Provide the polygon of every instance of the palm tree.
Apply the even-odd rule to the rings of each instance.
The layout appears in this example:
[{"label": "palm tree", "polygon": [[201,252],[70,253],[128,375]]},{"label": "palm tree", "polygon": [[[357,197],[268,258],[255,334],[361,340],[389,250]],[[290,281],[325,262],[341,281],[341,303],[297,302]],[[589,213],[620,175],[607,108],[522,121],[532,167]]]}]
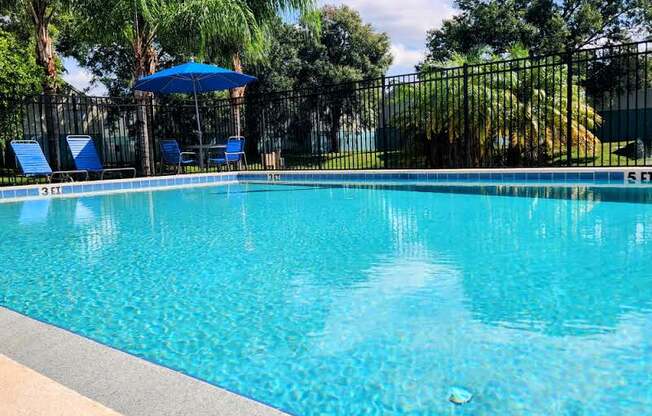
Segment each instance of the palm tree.
[{"label": "palm tree", "polygon": [[[602,118],[590,103],[584,88],[578,85],[576,78],[569,83],[567,67],[560,56],[537,58],[528,58],[528,52],[524,48],[514,47],[509,56],[518,62],[516,80],[510,87],[520,100],[519,104],[522,111],[518,118],[522,127],[520,135],[517,130],[511,132],[510,139],[512,147],[528,150],[529,159],[539,159],[546,156],[551,158],[567,152],[567,144],[574,148],[582,148],[586,155],[601,142],[593,132],[602,122]],[[569,118],[568,108],[572,109]]]},{"label": "palm tree", "polygon": [[57,58],[53,43],[53,39],[51,35],[51,23],[59,11],[68,5],[68,2],[61,0],[0,0],[0,14],[7,16],[8,15],[19,23],[28,25],[33,33],[36,47],[35,54],[38,65],[43,69],[43,75],[42,87],[44,92],[48,94],[53,94],[57,92],[58,84]]},{"label": "palm tree", "polygon": [[[225,53],[224,45],[229,45],[232,51],[253,50],[261,47],[264,36],[265,18],[284,9],[295,7],[304,7],[308,0],[281,0],[265,2],[238,0],[114,0],[108,8],[106,0],[76,0],[77,36],[84,39],[90,45],[128,45],[132,52],[132,74],[134,80],[156,72],[161,54],[167,51],[175,54],[174,58],[207,55],[206,51],[216,50]],[[144,111],[150,94],[136,92],[141,143],[143,172],[151,172],[149,152],[149,129],[147,125],[148,118]],[[239,65],[239,54],[235,54],[233,60],[236,69],[241,69]]]},{"label": "palm tree", "polygon": [[[452,59],[434,68],[425,68],[414,85],[402,86],[393,92],[390,107],[403,109],[390,115],[390,121],[395,128],[421,135],[429,145],[430,166],[472,166],[493,165],[507,161],[510,165],[548,160],[567,151],[566,143],[587,149],[593,148],[600,141],[591,131],[601,124],[601,118],[588,102],[584,89],[571,83],[572,93],[568,94],[568,75],[565,67],[558,57],[540,59],[528,58],[524,50],[515,48],[508,56],[496,57],[481,51],[467,55],[454,55]],[[569,95],[571,100],[572,117],[566,117]]]},{"label": "palm tree", "polygon": [[[212,61],[231,67],[238,72],[242,72],[242,58],[244,54],[252,61],[264,59],[264,54],[273,35],[272,30],[281,13],[297,12],[310,28],[315,28],[317,24],[317,16],[314,12],[315,0],[273,0],[269,1],[247,0],[181,0],[178,6],[175,19],[169,21],[174,23],[175,40],[181,44],[180,46]],[[240,108],[245,88],[235,88],[230,90],[233,116],[236,130],[240,131]]]},{"label": "palm tree", "polygon": [[36,62],[42,69],[43,76],[41,84],[44,95],[44,112],[51,160],[59,170],[61,166],[60,148],[58,144],[58,127],[56,111],[56,106],[53,95],[57,93],[59,88],[59,79],[58,62],[51,30],[53,20],[58,17],[59,13],[71,5],[69,0],[0,0],[0,15],[8,16],[18,24],[22,24],[31,29],[35,40],[35,50]]}]

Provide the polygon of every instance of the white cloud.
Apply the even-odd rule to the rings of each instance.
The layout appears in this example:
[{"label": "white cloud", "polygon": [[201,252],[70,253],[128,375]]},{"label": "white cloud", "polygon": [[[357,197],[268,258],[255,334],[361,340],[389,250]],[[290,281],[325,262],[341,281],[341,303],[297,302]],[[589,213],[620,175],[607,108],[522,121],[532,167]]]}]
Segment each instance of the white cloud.
[{"label": "white cloud", "polygon": [[414,66],[421,58],[425,49],[426,32],[431,29],[440,27],[443,20],[450,18],[456,13],[451,1],[442,0],[331,0],[322,3],[345,4],[359,11],[364,21],[373,25],[376,30],[388,33],[392,42],[392,51],[395,55],[394,63],[389,73],[410,72],[414,71]]},{"label": "white cloud", "polygon": [[108,94],[106,90],[101,84],[93,85],[92,83],[93,77],[91,73],[83,68],[81,68],[76,60],[72,58],[63,58],[63,62],[66,72],[61,76],[64,80],[80,91],[84,91],[88,88],[88,94],[94,96],[100,96]]},{"label": "white cloud", "polygon": [[391,52],[394,58],[393,65],[389,72],[391,74],[409,73],[414,71],[415,67],[424,57],[424,48],[418,49],[410,49],[402,44],[392,44],[391,48]]}]

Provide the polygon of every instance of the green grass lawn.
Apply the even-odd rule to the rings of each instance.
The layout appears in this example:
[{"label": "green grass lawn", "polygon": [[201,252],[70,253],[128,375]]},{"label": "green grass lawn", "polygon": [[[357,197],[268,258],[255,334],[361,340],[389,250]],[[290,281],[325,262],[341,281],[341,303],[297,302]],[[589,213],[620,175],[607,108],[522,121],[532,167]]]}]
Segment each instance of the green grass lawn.
[{"label": "green grass lawn", "polygon": [[[311,169],[334,170],[340,169],[344,170],[349,169],[377,169],[382,168],[386,165],[383,160],[384,154],[380,152],[366,152],[362,153],[329,153],[323,154],[319,157],[311,155],[284,155],[286,169]],[[254,169],[258,170],[263,168],[260,163],[254,163],[249,165],[250,169]]]},{"label": "green grass lawn", "polygon": [[24,185],[38,183],[44,183],[46,182],[45,178],[26,178],[18,176],[17,178],[13,172],[8,170],[0,169],[0,186],[17,185]]},{"label": "green grass lawn", "polygon": [[[593,150],[589,150],[573,148],[571,155],[571,160],[572,166],[602,166],[607,167],[611,166],[615,167],[624,166],[640,166],[648,164],[652,164],[652,156],[641,158],[634,158],[631,142],[623,141],[619,142],[602,143]],[[552,166],[566,166],[566,152],[553,158]]]},{"label": "green grass lawn", "polygon": [[[407,155],[397,151],[386,153],[380,152],[356,153],[335,153],[323,154],[320,163],[309,156],[303,157],[285,157],[286,169],[379,169],[406,166],[417,168],[427,168],[425,157],[418,158],[411,154]],[[622,166],[639,166],[652,163],[652,156],[638,159],[632,157],[630,142],[614,142],[610,143],[602,143],[594,151],[574,148],[571,155],[571,167],[593,166],[615,167]],[[563,153],[555,156],[549,166],[567,167],[567,154]],[[250,168],[258,170],[262,169],[261,163],[250,164]]]}]

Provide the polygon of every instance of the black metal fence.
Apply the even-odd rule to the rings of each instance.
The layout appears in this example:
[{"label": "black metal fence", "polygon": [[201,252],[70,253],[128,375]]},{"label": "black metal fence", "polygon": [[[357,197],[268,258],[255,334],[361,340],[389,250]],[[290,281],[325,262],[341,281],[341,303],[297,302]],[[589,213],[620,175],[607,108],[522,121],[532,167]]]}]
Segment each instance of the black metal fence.
[{"label": "black metal fence", "polygon": [[[652,73],[650,41],[596,48],[560,54],[504,60],[433,69],[419,73],[324,86],[316,90],[287,91],[261,95],[251,94],[236,100],[206,100],[199,102],[204,142],[211,147],[238,133],[245,135],[248,169],[360,169],[586,166],[636,166],[652,164]],[[106,167],[134,166],[143,174],[162,173],[158,142],[163,139],[177,139],[183,148],[198,145],[194,104],[176,97],[102,98],[79,96],[36,96],[32,97],[0,97],[0,174],[5,182],[16,182],[15,164],[7,143],[14,139],[34,139],[40,142],[53,167],[72,168],[64,138],[70,134],[89,134],[94,138]]]}]

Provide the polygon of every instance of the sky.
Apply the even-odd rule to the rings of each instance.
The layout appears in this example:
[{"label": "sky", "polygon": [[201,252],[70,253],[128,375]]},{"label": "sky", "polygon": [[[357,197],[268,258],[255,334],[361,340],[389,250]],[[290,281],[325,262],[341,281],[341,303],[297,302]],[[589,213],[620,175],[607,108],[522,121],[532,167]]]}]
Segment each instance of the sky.
[{"label": "sky", "polygon": [[455,11],[452,2],[445,0],[349,0],[343,1],[336,0],[323,3],[336,4],[345,4],[359,11],[364,22],[369,23],[378,31],[389,33],[392,44],[392,53],[395,61],[387,74],[392,75],[414,72],[414,67],[422,58],[425,52],[426,32],[431,29],[440,27],[443,20],[452,17]]},{"label": "sky", "polygon": [[[325,0],[321,4],[345,4],[359,11],[365,23],[371,23],[375,30],[388,33],[392,43],[391,48],[394,58],[394,62],[387,74],[391,75],[414,72],[414,66],[424,57],[426,33],[429,29],[439,27],[444,19],[450,18],[455,12],[452,2],[447,0]],[[105,95],[106,91],[101,85],[91,86],[92,75],[79,66],[73,58],[65,58],[63,62],[66,69],[64,76],[65,80],[80,90],[91,89],[87,92],[91,95]]]}]

